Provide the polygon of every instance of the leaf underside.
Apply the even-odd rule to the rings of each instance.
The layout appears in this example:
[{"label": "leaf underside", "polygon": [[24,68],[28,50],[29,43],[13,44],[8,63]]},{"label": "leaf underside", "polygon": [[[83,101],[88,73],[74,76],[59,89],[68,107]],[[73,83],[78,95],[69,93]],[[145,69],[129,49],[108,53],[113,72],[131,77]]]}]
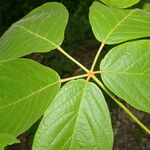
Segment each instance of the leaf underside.
[{"label": "leaf underside", "polygon": [[69,81],[66,85],[65,84],[55,97],[53,102],[46,112],[44,116],[36,133],[33,146],[33,150],[78,150],[76,149],[85,150],[89,149],[100,150],[100,149],[107,150],[111,150],[113,143],[113,135],[110,118],[108,108],[105,101],[103,96],[99,88],[93,83],[88,83],[84,80]]},{"label": "leaf underside", "polygon": [[150,112],[150,91],[149,93],[150,85],[150,40],[139,40],[141,41],[137,41],[125,43],[114,48],[110,50],[102,61],[100,66],[100,70],[102,71],[101,77],[107,87],[114,93],[136,108],[148,112]]},{"label": "leaf underside", "polygon": [[33,52],[47,52],[51,50],[56,48],[56,45],[60,46],[62,42],[64,37],[64,31],[67,23],[68,17],[68,13],[66,9],[62,4],[54,2],[50,2],[52,3],[46,3],[30,12],[29,14],[14,24],[7,30],[1,38],[0,41],[0,61],[6,60],[7,59],[11,59],[23,56],[29,54]]},{"label": "leaf underside", "polygon": [[111,8],[104,5],[98,2],[94,2],[90,9],[90,12],[89,17],[92,28],[93,31],[96,38],[101,42],[108,44],[117,44],[125,41],[139,38],[146,37],[150,36],[150,23],[149,19],[150,17],[150,13],[146,11],[138,9],[130,9],[122,10],[124,9]]},{"label": "leaf underside", "polygon": [[[16,59],[18,60],[13,60],[4,62],[0,64],[0,120],[1,118],[0,125],[0,133],[9,134],[14,135],[12,136],[16,137],[25,131],[42,116],[45,111],[51,102],[53,98],[59,89],[60,87],[60,79],[58,75],[54,70],[50,69],[30,60],[22,59]],[[2,142],[1,140],[0,143]]]}]

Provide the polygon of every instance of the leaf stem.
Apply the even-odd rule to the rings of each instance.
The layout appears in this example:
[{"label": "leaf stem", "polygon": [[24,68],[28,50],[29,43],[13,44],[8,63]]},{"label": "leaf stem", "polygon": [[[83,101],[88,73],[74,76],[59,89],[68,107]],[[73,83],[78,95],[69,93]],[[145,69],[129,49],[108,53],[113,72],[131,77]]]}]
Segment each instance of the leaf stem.
[{"label": "leaf stem", "polygon": [[66,52],[64,52],[66,51],[54,43],[52,44],[62,53],[72,61],[79,66],[86,72],[90,71],[79,62],[76,60]]},{"label": "leaf stem", "polygon": [[90,79],[90,78],[94,76],[94,73],[96,74],[97,72],[96,71],[94,72],[93,71],[97,62],[99,56],[105,44],[103,43],[101,43],[100,48],[98,50],[93,62],[91,67],[90,71],[87,72],[88,76],[86,80],[86,84]]},{"label": "leaf stem", "polygon": [[86,77],[89,75],[87,74],[83,74],[81,75],[70,77],[63,79],[60,80],[61,83],[66,82],[72,80],[81,78]]},{"label": "leaf stem", "polygon": [[99,74],[103,72],[104,71],[99,70],[97,71],[93,71],[93,74]]},{"label": "leaf stem", "polygon": [[150,134],[150,130],[136,118],[124,105],[120,102],[119,101],[109,90],[105,87],[103,83],[99,80],[98,79],[94,74],[93,77],[92,77],[101,88],[109,95],[110,95],[110,98],[111,96],[113,100],[130,116],[131,120],[132,119],[144,130],[149,134]]},{"label": "leaf stem", "polygon": [[95,57],[92,65],[90,71],[92,71],[92,73],[94,69],[97,62],[99,56],[105,44],[106,43],[101,43],[100,48],[99,48],[97,53]]}]

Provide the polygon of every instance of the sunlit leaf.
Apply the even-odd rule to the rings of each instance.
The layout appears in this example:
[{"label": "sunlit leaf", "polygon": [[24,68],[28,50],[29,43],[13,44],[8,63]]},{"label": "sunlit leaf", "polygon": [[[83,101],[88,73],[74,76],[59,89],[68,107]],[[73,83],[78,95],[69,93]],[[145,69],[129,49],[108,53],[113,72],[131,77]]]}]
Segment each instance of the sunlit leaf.
[{"label": "sunlit leaf", "polygon": [[[47,108],[58,91],[60,86],[60,81],[59,77],[55,71],[49,68],[43,66],[37,63],[30,60],[23,59],[19,59],[17,60],[13,60],[4,62],[0,64],[0,133],[9,134],[14,135],[12,136],[16,137],[26,130],[42,116],[44,112]],[[3,142],[1,141],[0,141],[1,144]]]},{"label": "sunlit leaf", "polygon": [[102,93],[98,87],[93,83],[88,83],[84,80],[77,80],[75,81],[71,81],[64,86],[58,93],[55,98],[51,106],[49,107],[44,116],[36,134],[33,146],[33,150],[82,150],[111,150],[113,143],[113,135],[110,118],[108,108]]},{"label": "sunlit leaf", "polygon": [[108,88],[118,96],[122,98],[134,107],[147,112],[150,112],[150,91],[149,93],[150,87],[150,40],[143,40],[139,41],[129,42],[116,47],[111,50],[110,51],[102,61],[100,67],[102,73],[101,75],[102,79]]},{"label": "sunlit leaf", "polygon": [[1,38],[0,41],[0,61],[7,59],[10,59],[15,58],[26,55],[33,52],[47,52],[51,50],[56,48],[55,44],[59,46],[62,42],[64,37],[64,32],[68,18],[68,13],[66,9],[63,5],[59,3],[54,2],[52,3],[46,3],[30,12],[29,14],[14,24],[7,30]]},{"label": "sunlit leaf", "polygon": [[150,12],[150,3],[144,3],[143,9]]},{"label": "sunlit leaf", "polygon": [[89,15],[91,26],[96,38],[101,42],[108,44],[115,44],[120,43],[124,41],[150,36],[150,14],[149,12],[138,9],[133,9],[125,10],[121,9],[113,8],[108,7],[98,2],[94,2],[90,9],[90,15]]},{"label": "sunlit leaf", "polygon": [[14,143],[19,143],[21,142],[12,135],[8,134],[4,134],[0,133],[0,150],[4,150],[4,148],[6,145],[10,145]]},{"label": "sunlit leaf", "polygon": [[107,5],[112,7],[125,8],[129,7],[139,2],[141,0],[99,0],[101,1]]}]

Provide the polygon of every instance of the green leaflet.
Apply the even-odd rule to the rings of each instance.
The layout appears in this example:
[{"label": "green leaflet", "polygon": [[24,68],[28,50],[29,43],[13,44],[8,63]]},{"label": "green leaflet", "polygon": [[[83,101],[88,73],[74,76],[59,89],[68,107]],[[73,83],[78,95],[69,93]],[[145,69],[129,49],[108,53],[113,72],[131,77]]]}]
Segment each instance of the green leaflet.
[{"label": "green leaflet", "polygon": [[150,3],[144,3],[143,9],[150,12]]},{"label": "green leaflet", "polygon": [[[9,134],[14,135],[12,136],[16,137],[26,130],[36,121],[42,116],[44,112],[50,104],[53,98],[58,91],[60,87],[60,80],[58,75],[54,70],[50,69],[30,60],[22,59],[18,59],[16,60],[6,61],[2,63],[0,63],[0,133]],[[1,140],[0,143],[2,142]]]},{"label": "green leaflet", "polygon": [[101,1],[107,5],[109,6],[121,8],[126,8],[131,6],[139,2],[141,0],[99,0]]},{"label": "green leaflet", "polygon": [[115,44],[120,43],[124,41],[150,36],[150,14],[149,12],[138,9],[126,10],[121,9],[113,8],[108,7],[98,2],[94,2],[90,9],[90,13],[89,15],[91,26],[96,38],[100,41],[107,44]]},{"label": "green leaflet", "polygon": [[122,98],[134,107],[147,112],[150,112],[150,91],[149,93],[150,85],[150,40],[139,40],[141,41],[137,41],[125,43],[114,48],[108,53],[102,61],[100,67],[102,73],[101,75],[102,79],[108,88],[118,96]]},{"label": "green leaflet", "polygon": [[68,13],[66,9],[62,4],[54,2],[52,3],[53,2],[49,3],[46,3],[30,12],[29,14],[14,24],[8,29],[1,38],[0,41],[0,61],[8,59],[11,59],[23,56],[33,52],[46,52],[56,48],[56,45],[60,46],[62,42],[64,37],[64,31],[67,23],[68,17]]},{"label": "green leaflet", "polygon": [[36,133],[33,146],[33,150],[91,150],[111,150],[113,143],[113,134],[110,117],[107,105],[104,98],[102,93],[98,87],[93,83],[88,83],[84,80],[74,80],[69,82],[65,85],[62,88],[55,97],[53,102],[46,112],[44,116]]},{"label": "green leaflet", "polygon": [[13,136],[14,135],[0,133],[0,150],[4,150],[4,148],[6,145],[10,145],[14,143],[20,143],[20,141]]}]

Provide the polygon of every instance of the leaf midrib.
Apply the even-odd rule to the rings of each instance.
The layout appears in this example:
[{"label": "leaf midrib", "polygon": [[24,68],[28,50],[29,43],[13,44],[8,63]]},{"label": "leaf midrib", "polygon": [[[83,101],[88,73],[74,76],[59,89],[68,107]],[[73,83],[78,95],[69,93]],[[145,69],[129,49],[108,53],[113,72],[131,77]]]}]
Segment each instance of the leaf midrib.
[{"label": "leaf midrib", "polygon": [[78,121],[79,115],[80,110],[81,112],[80,108],[81,110],[81,106],[83,102],[83,98],[85,90],[87,86],[88,82],[85,81],[85,82],[81,96],[81,100],[79,106],[78,113],[77,111],[77,116],[74,127],[73,133],[71,138],[71,142],[69,148],[71,150],[72,148],[72,144],[74,140],[76,128],[77,128]]},{"label": "leaf midrib", "polygon": [[150,74],[144,74],[144,72],[139,73],[133,72],[117,71],[113,70],[101,70],[101,74],[123,74],[130,75],[143,76],[150,76]]},{"label": "leaf midrib", "polygon": [[111,28],[111,32],[110,30],[106,35],[106,36],[103,41],[103,43],[105,43],[110,35],[115,31],[113,30],[116,30],[118,26],[119,26],[132,14],[136,11],[136,9],[132,11],[119,22],[112,30]]},{"label": "leaf midrib", "polygon": [[51,44],[56,47],[59,46],[57,45],[50,40],[45,37],[42,36],[34,32],[33,32],[30,30],[20,25],[15,24],[12,26],[17,27],[18,27],[31,34],[37,37],[46,41],[50,44]]},{"label": "leaf midrib", "polygon": [[0,107],[0,109],[2,109],[8,107],[12,105],[15,105],[22,102],[22,101],[26,99],[27,101],[29,97],[31,97],[36,94],[50,87],[51,86],[52,86],[60,82],[61,81],[57,81],[51,84],[49,84],[41,88],[36,91],[35,91],[32,93],[20,99],[19,99],[16,101],[12,103],[10,103],[6,105]]}]

